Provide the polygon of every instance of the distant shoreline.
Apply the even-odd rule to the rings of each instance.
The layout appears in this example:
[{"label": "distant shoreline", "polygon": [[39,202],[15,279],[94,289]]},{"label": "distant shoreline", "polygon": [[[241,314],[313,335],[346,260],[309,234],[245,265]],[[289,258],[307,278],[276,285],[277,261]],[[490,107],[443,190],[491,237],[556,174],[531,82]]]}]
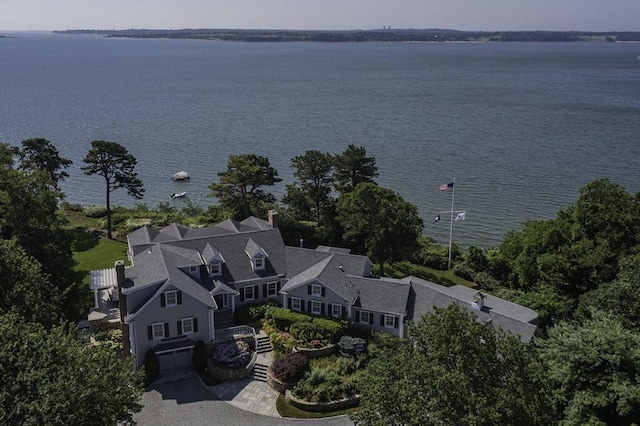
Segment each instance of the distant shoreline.
[{"label": "distant shoreline", "polygon": [[177,30],[159,29],[97,30],[74,30],[52,31],[57,34],[91,34],[117,38],[195,39],[218,41],[273,42],[381,42],[396,42],[400,41],[411,42],[528,42],[640,42],[640,32],[539,31],[463,31],[444,29],[394,29],[332,31],[318,30],[252,30],[230,29],[181,29]]}]

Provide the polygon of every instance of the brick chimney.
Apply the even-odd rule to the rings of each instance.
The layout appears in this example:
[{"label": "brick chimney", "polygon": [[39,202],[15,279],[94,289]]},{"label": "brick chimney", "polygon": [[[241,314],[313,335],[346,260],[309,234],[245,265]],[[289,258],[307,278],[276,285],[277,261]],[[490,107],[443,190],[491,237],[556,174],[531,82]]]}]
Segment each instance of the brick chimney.
[{"label": "brick chimney", "polygon": [[125,282],[125,268],[124,261],[120,260],[115,262],[116,277],[117,279],[118,301],[120,313],[123,353],[126,357],[130,355],[130,343],[129,326],[125,324],[124,319],[127,314],[127,304],[126,297],[123,293],[122,289]]},{"label": "brick chimney", "polygon": [[268,211],[268,221],[271,226],[272,229],[278,228],[278,212],[272,209]]}]

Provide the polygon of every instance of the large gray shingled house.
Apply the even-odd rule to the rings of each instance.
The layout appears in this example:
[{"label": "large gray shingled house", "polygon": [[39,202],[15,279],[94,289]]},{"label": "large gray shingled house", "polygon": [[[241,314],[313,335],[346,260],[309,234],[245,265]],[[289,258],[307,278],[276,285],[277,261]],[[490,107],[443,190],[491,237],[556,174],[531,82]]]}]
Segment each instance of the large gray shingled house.
[{"label": "large gray shingled house", "polygon": [[197,340],[211,341],[216,339],[216,332],[227,323],[232,313],[241,305],[275,299],[284,307],[312,314],[341,318],[399,336],[407,336],[407,322],[418,319],[435,306],[445,306],[456,303],[476,312],[478,319],[518,335],[524,343],[529,341],[536,330],[537,314],[531,309],[461,286],[446,287],[410,276],[402,279],[380,278],[372,275],[373,264],[366,256],[354,255],[345,249],[322,246],[312,249],[285,246],[277,225],[277,214],[271,211],[268,221],[252,217],[241,222],[228,220],[213,227],[193,229],[175,223],[159,230],[146,226],[128,234],[128,255],[132,265],[126,268],[123,261],[116,262],[115,269],[92,272],[92,283],[96,296],[96,313],[101,310],[122,324],[124,349],[132,353],[137,367],[142,366],[145,353],[150,349],[160,355],[162,369],[190,365],[191,351]]}]

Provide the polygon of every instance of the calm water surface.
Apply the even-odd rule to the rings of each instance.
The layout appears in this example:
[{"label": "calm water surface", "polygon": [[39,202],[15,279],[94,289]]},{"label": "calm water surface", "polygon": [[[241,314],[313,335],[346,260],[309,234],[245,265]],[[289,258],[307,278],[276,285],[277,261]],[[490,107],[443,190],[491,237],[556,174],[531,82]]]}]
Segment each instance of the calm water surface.
[{"label": "calm water surface", "polygon": [[[225,167],[229,154],[254,153],[267,156],[284,180],[272,190],[279,197],[293,180],[290,158],[312,149],[339,154],[350,143],[364,146],[378,161],[381,185],[392,188],[416,206],[425,222],[425,234],[445,243],[449,239],[448,221],[430,224],[437,212],[450,210],[451,194],[438,192],[438,185],[456,178],[455,210],[465,210],[467,220],[454,224],[454,240],[463,245],[496,246],[509,229],[518,229],[525,220],[552,218],[559,208],[576,202],[578,188],[597,178],[606,177],[634,193],[640,189],[640,44],[606,43],[514,43],[496,44],[448,43],[254,43],[183,40],[132,40],[69,35],[21,34],[19,38],[0,39],[0,140],[15,145],[30,137],[47,137],[74,165],[63,187],[70,202],[104,204],[104,190],[98,177],[85,176],[79,168],[92,140],[104,139],[121,143],[139,159],[137,170],[147,190],[142,202],[151,207],[165,201],[181,207],[183,200],[170,200],[170,193],[185,190],[192,201],[205,206],[214,202],[207,187]],[[173,183],[170,176],[183,169],[193,177],[190,182]],[[114,193],[117,204],[132,205],[137,202],[123,191]]]}]

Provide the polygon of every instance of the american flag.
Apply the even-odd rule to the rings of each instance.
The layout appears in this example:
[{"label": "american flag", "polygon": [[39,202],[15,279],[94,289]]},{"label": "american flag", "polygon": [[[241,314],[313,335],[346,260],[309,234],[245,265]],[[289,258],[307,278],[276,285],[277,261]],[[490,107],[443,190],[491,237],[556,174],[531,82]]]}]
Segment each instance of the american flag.
[{"label": "american flag", "polygon": [[452,182],[453,183],[444,184],[440,185],[439,188],[440,191],[448,191],[454,187],[454,183]]}]

